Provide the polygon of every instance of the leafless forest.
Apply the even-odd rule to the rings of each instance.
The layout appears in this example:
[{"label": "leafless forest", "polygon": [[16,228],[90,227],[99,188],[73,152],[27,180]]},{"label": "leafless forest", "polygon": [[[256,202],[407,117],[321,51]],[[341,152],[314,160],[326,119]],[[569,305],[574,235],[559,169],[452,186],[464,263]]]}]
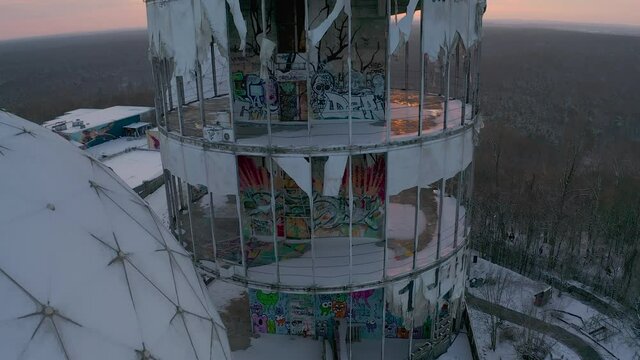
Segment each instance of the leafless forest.
[{"label": "leafless forest", "polygon": [[631,37],[548,30],[488,28],[485,33],[482,73],[482,109],[486,126],[482,132],[475,167],[475,194],[473,246],[494,261],[531,276],[562,281],[576,280],[593,287],[597,292],[633,305],[640,294],[640,80],[640,37]]},{"label": "leafless forest", "polygon": [[[633,305],[640,295],[640,161],[640,37],[620,36],[553,30],[495,27],[486,27],[483,47],[482,82],[482,110],[485,122],[475,163],[475,201],[472,239],[474,247],[491,260],[527,275],[560,281],[576,280],[593,287],[595,291]],[[73,108],[86,107],[104,107],[117,104],[152,105],[151,74],[146,55],[146,34],[142,31],[73,36],[0,43],[0,107],[40,123]]]}]

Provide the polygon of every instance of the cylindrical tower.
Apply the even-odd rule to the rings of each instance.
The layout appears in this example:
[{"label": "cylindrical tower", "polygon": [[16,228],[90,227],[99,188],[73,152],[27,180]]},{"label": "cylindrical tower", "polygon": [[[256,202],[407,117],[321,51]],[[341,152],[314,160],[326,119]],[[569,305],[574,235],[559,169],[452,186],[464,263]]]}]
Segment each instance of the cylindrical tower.
[{"label": "cylindrical tower", "polygon": [[328,340],[336,353],[356,358],[392,358],[433,356],[447,350],[452,333],[458,329],[464,302],[465,270],[468,264],[466,242],[472,179],[472,161],[478,106],[480,41],[484,0],[147,0],[151,60],[154,71],[160,140],[172,229],[206,271],[248,288],[253,332],[310,336]]}]

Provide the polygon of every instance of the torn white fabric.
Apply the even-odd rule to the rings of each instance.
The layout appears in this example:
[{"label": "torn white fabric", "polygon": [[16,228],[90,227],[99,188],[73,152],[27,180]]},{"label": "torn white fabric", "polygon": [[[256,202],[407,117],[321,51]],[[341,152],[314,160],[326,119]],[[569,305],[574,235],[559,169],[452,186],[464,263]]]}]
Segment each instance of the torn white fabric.
[{"label": "torn white fabric", "polygon": [[418,185],[418,178],[421,161],[421,146],[412,146],[414,147],[399,148],[388,152],[388,183],[387,190],[390,196],[396,195],[405,190],[413,188]]},{"label": "torn white fabric", "polygon": [[323,196],[337,197],[343,180],[348,159],[348,155],[335,155],[329,157],[324,167],[324,173]]},{"label": "torn white fabric", "polygon": [[[342,10],[345,9],[345,0],[336,0],[334,7],[328,16],[313,30],[309,30],[308,37],[313,47],[317,46],[320,41],[337,18]],[[346,10],[347,15],[350,15],[350,6],[348,12]]]},{"label": "torn white fabric", "polygon": [[412,31],[414,18],[418,2],[418,0],[410,0],[405,13],[391,16],[389,26],[389,35],[390,43],[389,50],[390,54],[394,54],[401,45],[408,42]]},{"label": "torn white fabric", "polygon": [[276,43],[263,36],[259,36],[261,37],[260,42],[260,60],[261,64],[260,71],[260,75],[263,80],[269,80],[269,66],[272,59],[273,54],[276,48]]},{"label": "torn white fabric", "polygon": [[475,31],[477,22],[476,16],[470,16],[477,13],[478,5],[479,0],[459,0],[455,1],[436,2],[430,1],[424,2],[423,17],[423,30],[422,39],[424,52],[433,59],[437,58],[442,49],[447,56],[457,41],[461,41],[467,49],[478,41],[478,33]]},{"label": "torn white fabric", "polygon": [[245,49],[246,43],[247,27],[246,22],[240,9],[239,0],[227,0],[234,23],[235,26],[240,38],[239,50],[244,51]]},{"label": "torn white fabric", "polygon": [[221,53],[225,55],[228,47],[227,24],[225,0],[201,0],[202,18],[203,26],[208,26],[213,37]]},{"label": "torn white fabric", "polygon": [[237,195],[238,193],[237,171],[237,167],[235,155],[231,153],[219,152],[209,150],[205,152],[205,159],[207,166],[207,184],[209,192],[218,195]]},{"label": "torn white fabric", "polygon": [[310,162],[306,159],[302,157],[274,157],[275,162],[289,175],[304,192],[311,196],[312,192],[311,179],[311,171]]},{"label": "torn white fabric", "polygon": [[163,167],[168,170],[174,175],[193,185],[205,185],[211,193],[218,195],[238,195],[237,180],[237,176],[221,176],[221,172],[228,174],[236,174],[236,162],[234,154],[201,149],[191,145],[187,145],[160,133],[160,150]]},{"label": "torn white fabric", "polygon": [[400,33],[399,28],[397,22],[397,18],[396,20],[394,15],[390,18],[389,29],[389,52],[390,54],[394,54],[399,46],[400,42]]}]

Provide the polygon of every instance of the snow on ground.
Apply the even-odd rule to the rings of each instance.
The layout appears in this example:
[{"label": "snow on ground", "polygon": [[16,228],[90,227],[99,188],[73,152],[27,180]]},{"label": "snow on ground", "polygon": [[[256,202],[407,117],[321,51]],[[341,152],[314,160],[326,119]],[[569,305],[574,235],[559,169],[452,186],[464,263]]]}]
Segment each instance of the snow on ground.
[{"label": "snow on ground", "polygon": [[126,152],[109,159],[103,161],[104,164],[109,167],[119,176],[132,188],[139,186],[145,181],[153,180],[162,174],[162,165],[160,152],[147,150],[135,150]]},{"label": "snow on ground", "polygon": [[145,137],[136,138],[130,137],[122,137],[88,148],[86,151],[93,155],[95,157],[99,159],[105,157],[109,157],[121,153],[133,148],[147,148],[147,138]]},{"label": "snow on ground", "polygon": [[[498,339],[495,351],[491,350],[490,345],[490,328],[489,324],[490,316],[482,312],[469,308],[469,314],[480,359],[487,360],[515,359],[519,358],[515,348],[516,343],[513,339],[518,339],[522,337],[523,327],[504,321],[498,332]],[[546,359],[578,360],[581,358],[562,343],[556,342],[552,339],[546,338],[549,345],[552,345],[551,349],[551,353]],[[512,338],[509,334],[516,335]]]},{"label": "snow on ground", "polygon": [[[221,311],[228,307],[231,303],[233,301],[242,297],[246,292],[246,288],[242,287],[242,286],[219,280],[216,280],[208,285],[208,292],[216,307],[218,309]],[[247,311],[247,317],[249,314]]]},{"label": "snow on ground", "polygon": [[[568,294],[552,288],[552,297],[547,304],[541,307],[532,306],[534,294],[548,287],[547,284],[528,278],[508,269],[479,258],[477,263],[471,263],[470,278],[485,278],[494,276],[501,271],[508,275],[508,288],[502,301],[502,305],[516,311],[531,315],[559,326],[590,341],[578,328],[586,328],[593,329],[596,323],[608,323],[612,331],[611,336],[598,342],[619,359],[632,359],[636,354],[640,354],[640,339],[633,333],[631,320],[624,318],[611,318]],[[477,297],[483,298],[484,288],[489,284],[482,287],[474,288],[469,288],[468,292]],[[594,343],[594,348],[606,357],[610,356],[606,351]],[[558,320],[557,317],[561,317],[565,322]]]},{"label": "snow on ground", "polygon": [[470,344],[466,332],[460,332],[455,338],[453,342],[446,353],[440,356],[437,360],[463,360],[472,359],[471,345]]},{"label": "snow on ground", "polygon": [[305,338],[297,336],[291,336],[271,334],[261,334],[259,337],[251,339],[251,346],[245,350],[240,350],[232,352],[232,360],[275,359],[280,358],[318,360],[322,360],[322,342],[309,338]]},{"label": "snow on ground", "polygon": [[161,185],[157,190],[146,197],[145,199],[151,208],[161,220],[165,227],[169,228],[169,215],[166,194],[165,185]]}]

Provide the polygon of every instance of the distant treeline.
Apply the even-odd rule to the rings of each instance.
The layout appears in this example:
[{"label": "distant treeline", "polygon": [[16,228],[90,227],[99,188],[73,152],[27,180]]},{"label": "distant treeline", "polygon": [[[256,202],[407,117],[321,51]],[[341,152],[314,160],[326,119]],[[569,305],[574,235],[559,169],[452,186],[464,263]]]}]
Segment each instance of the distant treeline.
[{"label": "distant treeline", "polygon": [[101,108],[116,105],[153,105],[153,89],[151,69],[147,57],[147,38],[145,30],[59,37],[39,38],[18,41],[0,42],[0,107],[38,123],[51,119],[67,111],[77,108]]}]

